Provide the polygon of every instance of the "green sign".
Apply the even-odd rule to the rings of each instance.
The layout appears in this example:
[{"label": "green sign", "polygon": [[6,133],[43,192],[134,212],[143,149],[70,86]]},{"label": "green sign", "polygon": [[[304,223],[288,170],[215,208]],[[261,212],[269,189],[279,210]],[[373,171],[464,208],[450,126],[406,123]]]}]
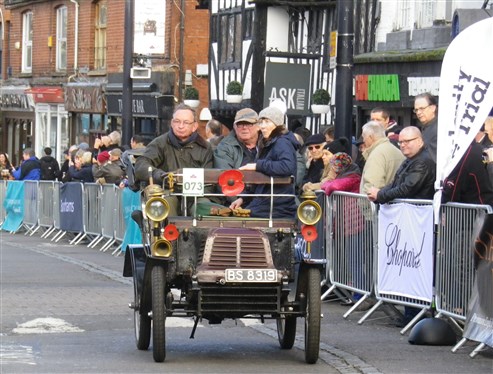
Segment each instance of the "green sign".
[{"label": "green sign", "polygon": [[398,75],[394,74],[389,75],[368,75],[368,101],[399,101],[400,99],[399,82]]}]

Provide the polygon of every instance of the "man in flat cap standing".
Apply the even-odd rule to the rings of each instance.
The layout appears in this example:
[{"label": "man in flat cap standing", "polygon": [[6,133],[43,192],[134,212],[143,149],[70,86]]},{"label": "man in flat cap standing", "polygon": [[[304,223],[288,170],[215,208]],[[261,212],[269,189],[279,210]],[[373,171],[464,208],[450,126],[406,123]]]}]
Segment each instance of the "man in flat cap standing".
[{"label": "man in flat cap standing", "polygon": [[258,114],[253,109],[247,108],[239,110],[236,114],[233,129],[218,145],[214,152],[214,168],[226,170],[232,169],[237,169],[245,164],[254,162],[257,154],[257,146],[259,137]]}]

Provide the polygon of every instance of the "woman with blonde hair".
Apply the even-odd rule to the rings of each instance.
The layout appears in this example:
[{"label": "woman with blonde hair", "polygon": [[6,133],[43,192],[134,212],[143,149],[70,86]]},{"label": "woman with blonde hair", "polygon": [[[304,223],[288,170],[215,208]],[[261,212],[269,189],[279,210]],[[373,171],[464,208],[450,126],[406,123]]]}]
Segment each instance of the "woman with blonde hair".
[{"label": "woman with blonde hair", "polygon": [[92,152],[84,151],[86,152],[76,154],[74,162],[70,162],[68,173],[72,181],[78,181],[84,183],[90,183],[94,182],[94,178],[92,170],[93,157]]}]

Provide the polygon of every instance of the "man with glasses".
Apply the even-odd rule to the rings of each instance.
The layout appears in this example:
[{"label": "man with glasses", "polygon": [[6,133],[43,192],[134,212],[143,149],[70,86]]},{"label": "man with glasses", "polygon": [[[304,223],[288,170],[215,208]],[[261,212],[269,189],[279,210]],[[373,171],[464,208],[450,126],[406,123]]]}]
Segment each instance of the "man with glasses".
[{"label": "man with glasses", "polygon": [[247,108],[237,111],[234,122],[233,129],[227,136],[223,138],[214,151],[214,167],[222,170],[237,169],[245,164],[254,162],[257,154],[257,145],[259,137],[258,114],[253,109]]},{"label": "man with glasses", "polygon": [[[148,144],[143,154],[137,158],[135,165],[135,176],[137,180],[149,182],[149,166],[151,169],[154,182],[161,184],[165,178],[168,172],[176,171],[181,168],[213,168],[213,155],[211,145],[197,133],[198,124],[195,110],[181,103],[175,108],[171,122],[171,130],[157,137]],[[170,215],[177,215],[178,201],[174,202],[170,202]]]},{"label": "man with glasses", "polygon": [[381,189],[374,187],[369,188],[367,195],[370,200],[380,203],[387,203],[397,198],[406,199],[432,199],[434,194],[434,186],[436,171],[436,162],[432,160],[423,140],[421,132],[417,127],[410,126],[403,129],[399,135],[399,139],[398,144],[402,153],[406,158],[397,171],[392,182]]},{"label": "man with glasses", "polygon": [[415,98],[413,111],[421,125],[423,141],[427,147],[433,161],[436,162],[437,150],[437,113],[438,105],[436,97],[427,92],[417,95]]}]

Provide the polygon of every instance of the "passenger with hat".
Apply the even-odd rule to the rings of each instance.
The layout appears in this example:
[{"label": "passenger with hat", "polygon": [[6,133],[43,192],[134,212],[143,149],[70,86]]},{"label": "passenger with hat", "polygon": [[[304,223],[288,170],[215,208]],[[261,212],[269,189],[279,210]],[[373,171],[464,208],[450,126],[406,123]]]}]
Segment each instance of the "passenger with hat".
[{"label": "passenger with hat", "polygon": [[[268,107],[259,112],[259,126],[262,134],[262,138],[259,143],[259,147],[258,156],[255,161],[240,167],[239,170],[255,170],[274,177],[288,177],[292,175],[296,175],[297,165],[296,153],[300,145],[292,132],[288,131],[284,123],[284,116],[281,110],[275,107]],[[274,208],[272,214],[272,218],[295,218],[297,206],[294,196],[281,196],[288,194],[294,195],[295,191],[294,184],[274,185]],[[258,195],[271,194],[271,185],[262,185],[255,185],[255,196],[245,208],[250,210],[251,217],[270,218],[271,198],[266,196],[262,197]],[[242,206],[243,202],[243,198],[239,198],[231,204],[230,208],[234,209]]]},{"label": "passenger with hat", "polygon": [[221,140],[214,151],[214,167],[222,170],[236,169],[248,163],[254,162],[257,155],[257,145],[259,137],[258,115],[257,112],[249,108],[243,108],[236,113],[233,129],[228,135]]},{"label": "passenger with hat", "polygon": [[326,142],[324,135],[320,134],[315,134],[308,137],[304,145],[307,150],[307,169],[305,175],[303,179],[303,187],[307,182],[316,183],[320,182],[324,168],[324,164],[322,159],[323,147],[325,146]]},{"label": "passenger with hat", "polygon": [[314,182],[308,182],[303,185],[303,191],[315,191],[321,189],[321,184],[326,181],[334,179],[335,177],[334,173],[330,164],[330,160],[331,160],[334,154],[341,152],[346,152],[349,142],[346,138],[342,137],[333,141],[329,144],[326,144],[321,151],[321,159],[323,167],[320,179]]}]

